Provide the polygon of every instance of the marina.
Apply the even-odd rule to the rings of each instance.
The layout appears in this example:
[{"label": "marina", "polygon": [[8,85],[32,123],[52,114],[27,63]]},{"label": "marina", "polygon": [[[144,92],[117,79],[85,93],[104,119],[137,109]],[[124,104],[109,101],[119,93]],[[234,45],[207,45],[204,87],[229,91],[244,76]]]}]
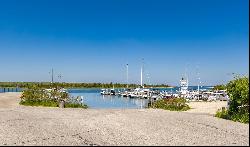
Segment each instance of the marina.
[{"label": "marina", "polygon": [[180,79],[179,86],[178,86],[174,88],[160,89],[155,88],[145,87],[144,83],[143,83],[145,67],[144,58],[142,58],[142,61],[140,71],[140,84],[141,85],[136,88],[130,88],[128,87],[129,81],[129,73],[128,71],[129,67],[127,63],[126,66],[126,74],[127,88],[121,89],[115,89],[114,87],[111,89],[101,89],[101,90],[100,94],[104,96],[103,97],[107,96],[124,97],[131,99],[144,99],[148,100],[147,102],[147,106],[151,105],[158,100],[162,99],[177,98],[184,98],[188,101],[229,101],[229,98],[226,92],[226,90],[214,90],[213,91],[212,86],[204,86],[200,85],[201,83],[200,73],[198,71],[197,73],[198,85],[196,86],[190,86],[187,74],[186,72],[187,68],[186,68],[185,72],[185,76]]},{"label": "marina", "polygon": [[169,0],[153,1],[125,0],[121,1],[111,0],[77,0],[49,1],[39,0],[35,1],[27,0],[2,0],[0,6],[0,146],[249,146],[249,0],[221,0],[217,1],[205,0]]},{"label": "marina", "polygon": [[[102,89],[98,89],[91,88],[87,89],[69,89],[68,92],[73,96],[82,96],[82,101],[88,105],[90,109],[93,108],[106,108],[111,109],[116,108],[129,109],[134,108],[139,109],[148,107],[147,106],[148,100],[146,99],[132,99],[127,97],[123,97],[116,95],[111,94],[113,93],[109,93],[112,95],[104,95],[100,94],[101,90]],[[115,89],[115,91],[119,91],[119,89]]]},{"label": "marina", "polygon": [[[212,145],[216,146],[223,145],[249,145],[249,125],[216,118],[211,115],[215,113],[216,109],[225,105],[218,103],[211,102],[209,106],[203,102],[193,102],[191,103],[194,108],[187,112],[177,112],[158,109],[75,109],[71,108],[65,109],[41,107],[20,106],[18,103],[21,93],[11,92],[0,93],[0,117],[1,123],[0,127],[1,131],[0,140],[1,144],[6,146],[13,145],[27,146],[34,145],[57,145],[55,146],[64,145],[89,145],[112,146],[123,145],[131,146],[136,145],[140,146],[161,145]],[[91,93],[91,89],[84,89],[85,93]],[[201,139],[196,139],[198,135]],[[78,90],[73,90],[77,93]]]},{"label": "marina", "polygon": [[184,80],[183,77],[180,81],[180,85],[179,87],[169,88],[145,88],[125,89],[101,89],[100,95],[104,96],[103,97],[107,96],[112,97],[112,96],[133,99],[144,99],[149,100],[146,102],[150,103],[154,102],[160,99],[179,98],[184,98],[188,101],[227,101],[229,100],[229,96],[227,95],[226,90],[213,90],[211,86],[202,86],[203,89],[200,89],[199,86],[188,86],[187,80]]},{"label": "marina", "polygon": [[[87,104],[91,108],[110,108],[108,109],[117,108],[129,109],[133,108],[140,109],[144,108],[148,108],[149,104],[150,104],[160,99],[164,99],[182,97],[186,98],[187,101],[228,101],[229,98],[225,90],[213,91],[211,86],[203,86],[199,91],[199,96],[198,93],[198,86],[189,86],[186,90],[186,86],[184,89],[187,91],[183,91],[182,85],[177,87],[165,88],[136,88],[132,89],[122,88],[112,88],[108,89],[98,88],[86,88],[74,89],[70,88],[64,90],[69,94],[74,97],[79,96],[82,98],[82,102]],[[21,92],[25,89],[19,88],[0,88],[0,93],[7,92]],[[49,90],[51,89],[46,89]]]},{"label": "marina", "polygon": [[147,108],[149,104],[156,101],[160,99],[169,98],[173,98],[181,96],[186,96],[186,101],[227,101],[228,97],[225,91],[213,91],[211,86],[203,86],[203,90],[200,90],[200,94],[198,96],[197,90],[197,86],[189,86],[186,95],[182,95],[181,91],[177,91],[182,88],[181,87],[167,88],[138,88],[132,89],[120,88],[102,89],[96,88],[74,89],[68,89],[67,91],[73,96],[82,96],[83,102],[87,104],[92,108]]}]

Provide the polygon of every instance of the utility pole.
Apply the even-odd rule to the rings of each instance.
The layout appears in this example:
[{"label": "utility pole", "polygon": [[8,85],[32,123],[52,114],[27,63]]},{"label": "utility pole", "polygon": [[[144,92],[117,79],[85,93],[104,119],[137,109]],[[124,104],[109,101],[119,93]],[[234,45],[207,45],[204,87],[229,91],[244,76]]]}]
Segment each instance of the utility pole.
[{"label": "utility pole", "polygon": [[54,83],[54,78],[53,67],[52,70],[52,83]]},{"label": "utility pole", "polygon": [[62,75],[60,73],[58,76],[59,80],[60,78],[59,83],[61,81]]},{"label": "utility pole", "polygon": [[54,81],[54,76],[53,78],[54,74],[53,76],[54,72],[53,74],[53,67],[51,71],[52,72],[48,72],[51,74],[51,83],[55,82]]},{"label": "utility pole", "polygon": [[147,73],[148,85],[151,85],[149,73],[148,75]]}]

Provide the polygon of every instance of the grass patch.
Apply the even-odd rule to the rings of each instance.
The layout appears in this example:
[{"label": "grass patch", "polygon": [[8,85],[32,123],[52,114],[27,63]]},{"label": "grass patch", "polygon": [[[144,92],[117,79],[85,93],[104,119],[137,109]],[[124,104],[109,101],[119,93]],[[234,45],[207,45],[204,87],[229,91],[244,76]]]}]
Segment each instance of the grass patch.
[{"label": "grass patch", "polygon": [[245,123],[249,123],[249,113],[243,110],[239,110],[238,112],[230,113],[230,111],[226,109],[222,108],[224,109],[220,109],[217,111],[215,116],[219,118],[221,118],[234,121],[237,122]]},{"label": "grass patch", "polygon": [[221,118],[226,119],[230,119],[228,112],[228,110],[227,110],[223,108],[224,109],[220,109],[216,112],[215,116]]},{"label": "grass patch", "polygon": [[168,99],[161,99],[155,102],[151,107],[151,108],[155,108],[167,110],[174,111],[186,111],[190,109],[190,107],[186,104],[186,100],[183,98],[172,98]]},{"label": "grass patch", "polygon": [[84,108],[85,109],[89,107],[85,104],[73,103],[66,103],[65,106],[65,108]]},{"label": "grass patch", "polygon": [[54,101],[49,101],[35,100],[37,101],[31,100],[27,100],[23,101],[23,100],[18,104],[28,106],[38,106],[53,107],[58,107],[58,103]]}]

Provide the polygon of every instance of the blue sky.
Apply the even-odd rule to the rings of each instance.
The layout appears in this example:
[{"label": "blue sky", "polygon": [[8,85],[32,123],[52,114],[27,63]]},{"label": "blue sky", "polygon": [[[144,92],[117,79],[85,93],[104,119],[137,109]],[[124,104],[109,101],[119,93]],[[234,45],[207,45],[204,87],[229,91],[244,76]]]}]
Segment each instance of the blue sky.
[{"label": "blue sky", "polygon": [[179,85],[179,80],[184,74],[186,69],[191,85],[197,85],[197,73],[199,73],[203,85],[212,85],[225,83],[232,78],[228,73],[249,74],[249,41],[249,0],[243,0],[121,0],[36,0],[1,0],[0,6],[0,81],[50,81],[49,71],[53,67],[55,71],[55,75],[62,74],[61,81],[70,82],[126,82],[126,63],[129,63],[129,83],[140,83],[140,73],[141,59],[145,58],[145,77],[148,73],[150,78],[144,78],[145,83]]}]

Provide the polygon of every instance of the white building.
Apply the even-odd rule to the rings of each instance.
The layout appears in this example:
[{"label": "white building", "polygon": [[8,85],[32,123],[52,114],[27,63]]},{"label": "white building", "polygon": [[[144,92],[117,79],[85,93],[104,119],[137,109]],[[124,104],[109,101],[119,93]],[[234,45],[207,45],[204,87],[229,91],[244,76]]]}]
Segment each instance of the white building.
[{"label": "white building", "polygon": [[188,94],[188,79],[186,79],[182,78],[180,81],[180,92],[181,96],[185,96],[184,97]]}]

